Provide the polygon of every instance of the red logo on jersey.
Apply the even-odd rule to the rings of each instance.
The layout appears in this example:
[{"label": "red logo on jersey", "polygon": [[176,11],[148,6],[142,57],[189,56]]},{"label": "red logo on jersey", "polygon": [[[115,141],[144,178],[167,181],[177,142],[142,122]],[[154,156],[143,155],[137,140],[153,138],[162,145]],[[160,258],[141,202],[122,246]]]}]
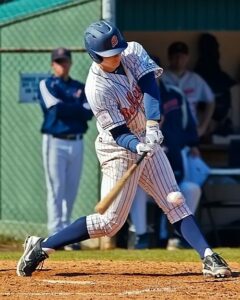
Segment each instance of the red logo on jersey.
[{"label": "red logo on jersey", "polygon": [[184,93],[187,95],[192,94],[194,92],[194,88],[188,88],[184,90]]},{"label": "red logo on jersey", "polygon": [[111,39],[111,44],[113,49],[118,43],[118,39],[116,35],[113,35]]},{"label": "red logo on jersey", "polygon": [[169,102],[164,103],[163,108],[164,114],[166,114],[173,110],[179,109],[180,108],[179,105],[178,100],[175,98],[172,99],[168,101]]},{"label": "red logo on jersey", "polygon": [[142,98],[142,94],[140,89],[137,85],[136,88],[131,92],[128,91],[126,97],[129,103],[131,104],[130,107],[126,108],[120,108],[120,111],[127,123],[137,113],[139,105],[140,105],[140,101]]}]

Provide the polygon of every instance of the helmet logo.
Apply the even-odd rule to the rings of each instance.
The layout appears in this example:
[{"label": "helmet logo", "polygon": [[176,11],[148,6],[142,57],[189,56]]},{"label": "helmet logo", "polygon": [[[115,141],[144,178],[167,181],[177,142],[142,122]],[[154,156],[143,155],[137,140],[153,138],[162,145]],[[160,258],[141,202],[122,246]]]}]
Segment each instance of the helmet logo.
[{"label": "helmet logo", "polygon": [[64,54],[64,50],[60,48],[59,50],[58,48],[58,55],[63,55]]},{"label": "helmet logo", "polygon": [[111,39],[111,44],[113,49],[118,43],[118,39],[116,35],[113,35]]}]

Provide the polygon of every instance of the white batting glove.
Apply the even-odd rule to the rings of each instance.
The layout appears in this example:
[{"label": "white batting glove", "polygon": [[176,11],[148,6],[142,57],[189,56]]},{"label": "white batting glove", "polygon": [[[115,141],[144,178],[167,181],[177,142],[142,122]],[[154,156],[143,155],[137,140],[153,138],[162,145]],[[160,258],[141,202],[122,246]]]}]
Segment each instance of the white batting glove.
[{"label": "white batting glove", "polygon": [[141,155],[145,152],[149,152],[149,155],[153,150],[153,148],[150,144],[140,143],[138,145],[137,143],[136,149],[138,154]]},{"label": "white batting glove", "polygon": [[159,123],[156,121],[154,121],[148,120],[146,126],[146,135],[145,140],[147,144],[160,144],[162,143],[164,138],[161,131],[159,127]]}]

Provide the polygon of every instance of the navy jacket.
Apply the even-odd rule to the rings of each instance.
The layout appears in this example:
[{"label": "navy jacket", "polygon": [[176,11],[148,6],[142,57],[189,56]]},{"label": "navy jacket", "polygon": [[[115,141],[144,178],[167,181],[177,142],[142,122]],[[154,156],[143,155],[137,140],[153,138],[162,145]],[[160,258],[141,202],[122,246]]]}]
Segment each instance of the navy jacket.
[{"label": "navy jacket", "polygon": [[87,121],[91,119],[93,115],[89,105],[88,105],[84,91],[84,84],[71,78],[66,81],[58,77],[52,76],[40,82],[39,97],[44,116],[41,132],[49,134],[84,134],[88,128]]},{"label": "navy jacket", "polygon": [[179,183],[182,180],[184,175],[183,172],[183,163],[182,159],[181,150],[186,146],[192,147],[198,145],[199,140],[196,126],[194,120],[190,111],[188,103],[185,97],[177,87],[171,86],[167,86],[160,80],[161,107],[161,111],[164,116],[164,121],[161,129],[164,136],[164,140],[163,145],[167,148],[166,153],[173,170],[176,178]]}]

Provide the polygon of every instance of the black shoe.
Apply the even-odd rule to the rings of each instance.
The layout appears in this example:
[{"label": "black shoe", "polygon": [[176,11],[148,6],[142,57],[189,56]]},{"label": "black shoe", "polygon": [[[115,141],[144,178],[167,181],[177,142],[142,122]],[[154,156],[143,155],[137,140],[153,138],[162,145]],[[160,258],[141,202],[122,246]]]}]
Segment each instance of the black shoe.
[{"label": "black shoe", "polygon": [[68,251],[76,251],[81,250],[80,244],[79,243],[75,243],[73,244],[67,245],[63,247],[63,250]]},{"label": "black shoe", "polygon": [[20,276],[31,276],[33,272],[37,269],[38,265],[48,257],[47,253],[44,252],[41,247],[41,243],[44,239],[39,237],[33,236],[28,236],[24,243],[24,252],[17,265],[17,275]]},{"label": "black shoe", "polygon": [[149,247],[149,238],[148,233],[144,233],[146,234],[137,235],[136,238],[136,240],[134,248],[137,249],[148,249]]},{"label": "black shoe", "polygon": [[168,243],[168,239],[164,239],[160,238],[162,239],[158,239],[156,243],[156,246],[157,248],[166,249]]},{"label": "black shoe", "polygon": [[207,276],[211,276],[217,278],[231,277],[231,271],[226,262],[221,256],[216,253],[211,254],[213,255],[206,256],[203,260],[203,275]]}]

